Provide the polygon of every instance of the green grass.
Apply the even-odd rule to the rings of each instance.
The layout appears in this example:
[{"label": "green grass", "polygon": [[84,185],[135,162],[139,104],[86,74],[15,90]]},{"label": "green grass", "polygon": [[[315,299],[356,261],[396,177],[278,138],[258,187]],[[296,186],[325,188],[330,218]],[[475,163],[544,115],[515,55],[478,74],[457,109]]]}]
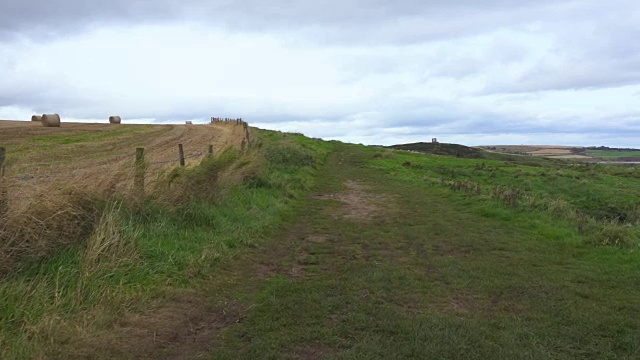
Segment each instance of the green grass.
[{"label": "green grass", "polygon": [[589,156],[606,159],[629,158],[640,158],[640,150],[634,151],[628,151],[606,150],[587,150],[586,153]]},{"label": "green grass", "polygon": [[538,199],[558,199],[571,205],[572,209],[581,211],[600,220],[614,219],[620,217],[637,220],[637,207],[640,191],[637,182],[640,177],[640,168],[621,168],[609,165],[591,164],[576,164],[565,161],[538,159],[533,163],[521,163],[506,161],[462,159],[455,159],[448,157],[427,156],[398,152],[392,159],[382,158],[376,161],[377,166],[392,174],[422,179],[432,183],[469,180],[482,186],[485,195],[498,186],[509,188],[517,188]]}]

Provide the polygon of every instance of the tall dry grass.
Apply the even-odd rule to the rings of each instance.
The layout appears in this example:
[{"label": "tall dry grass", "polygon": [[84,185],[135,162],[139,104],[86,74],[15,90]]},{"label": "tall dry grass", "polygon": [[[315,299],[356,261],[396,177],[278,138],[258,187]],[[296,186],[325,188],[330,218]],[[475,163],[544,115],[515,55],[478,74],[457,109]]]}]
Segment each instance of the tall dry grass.
[{"label": "tall dry grass", "polygon": [[[82,258],[83,275],[88,276],[104,265],[116,268],[121,261],[130,261],[136,257],[137,250],[134,243],[138,230],[133,226],[123,227],[122,221],[123,221],[122,203],[117,201],[107,205],[103,210],[100,217],[96,222],[91,233],[87,238]],[[134,232],[129,232],[132,227]]]}]

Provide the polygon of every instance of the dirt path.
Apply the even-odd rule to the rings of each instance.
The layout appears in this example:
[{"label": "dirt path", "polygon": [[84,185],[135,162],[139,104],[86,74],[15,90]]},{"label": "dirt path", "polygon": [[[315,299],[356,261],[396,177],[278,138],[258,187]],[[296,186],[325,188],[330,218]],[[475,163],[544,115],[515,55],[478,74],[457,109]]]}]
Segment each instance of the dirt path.
[{"label": "dirt path", "polygon": [[[148,313],[124,319],[116,330],[91,339],[83,339],[87,342],[83,347],[88,350],[79,357],[92,357],[96,350],[107,357],[121,357],[165,359],[182,359],[203,358],[222,343],[222,333],[243,322],[256,304],[236,296],[243,293],[255,295],[257,291],[274,279],[307,279],[318,272],[317,248],[336,249],[351,245],[340,243],[340,236],[332,231],[316,231],[311,223],[310,216],[302,215],[282,237],[271,242],[264,249],[244,254],[241,258],[222,265],[220,277],[207,283],[206,287],[196,291],[180,292],[170,296],[164,304]],[[396,205],[394,196],[378,192],[360,178],[350,178],[339,176],[336,180],[337,191],[328,192],[323,188],[308,199],[314,208],[310,214],[321,214],[331,222],[338,221],[344,224],[356,224],[369,227],[386,222]],[[297,358],[314,359],[332,352],[328,349],[305,346],[296,349],[291,355]],[[236,294],[229,297],[220,297],[218,291],[222,288],[225,293]]]},{"label": "dirt path", "polygon": [[[435,252],[448,256],[463,256],[469,250],[445,245],[435,246],[430,250],[420,244],[420,239],[390,232],[413,226],[415,217],[401,211],[403,198],[378,185],[350,161],[358,161],[358,154],[350,154],[353,158],[333,157],[320,181],[322,185],[309,199],[300,216],[283,236],[273,240],[263,247],[222,265],[219,275],[198,291],[178,294],[170,298],[165,305],[147,314],[126,320],[105,344],[103,336],[92,348],[102,346],[104,352],[116,357],[129,354],[136,358],[188,359],[207,358],[212,351],[223,358],[283,358],[316,359],[337,355],[342,349],[297,337],[297,332],[309,334],[301,328],[307,321],[322,322],[319,332],[323,328],[337,330],[351,321],[349,315],[376,310],[383,298],[389,298],[403,316],[421,313],[421,301],[401,286],[398,294],[385,279],[375,279],[384,290],[367,287],[367,276],[361,278],[358,273],[376,272],[407,265],[418,266],[427,278],[437,276],[439,271],[428,260]],[[468,298],[447,299],[437,305],[450,311],[464,313],[474,306]],[[271,339],[277,346],[266,354],[250,349],[257,337],[268,336],[272,333],[282,332],[277,339]],[[263,334],[243,330],[246,319],[251,319],[247,326]],[[286,288],[272,293],[273,286]],[[385,233],[392,235],[392,239],[381,237]],[[301,289],[285,289],[294,284]]]}]

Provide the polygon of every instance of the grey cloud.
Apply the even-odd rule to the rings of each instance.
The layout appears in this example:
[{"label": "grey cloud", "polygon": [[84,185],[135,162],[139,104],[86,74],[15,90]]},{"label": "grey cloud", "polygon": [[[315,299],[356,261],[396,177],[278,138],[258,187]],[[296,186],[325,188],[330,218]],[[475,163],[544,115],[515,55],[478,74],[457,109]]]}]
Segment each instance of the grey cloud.
[{"label": "grey cloud", "polygon": [[115,24],[142,19],[149,20],[161,18],[169,19],[174,16],[177,4],[167,0],[153,1],[134,1],[120,0],[98,1],[68,0],[57,1],[37,0],[23,0],[19,1],[5,1],[0,4],[0,37],[25,36],[37,38],[61,35],[80,30],[94,23]]},{"label": "grey cloud", "polygon": [[554,4],[552,0],[536,1],[484,1],[460,0],[417,2],[413,0],[384,1],[380,0],[359,1],[353,0],[312,1],[308,0],[251,0],[239,2],[231,0],[208,1],[204,0],[118,0],[89,2],[82,0],[23,0],[19,1],[6,1],[0,4],[0,37],[29,34],[36,37],[71,32],[82,29],[95,23],[102,25],[177,20],[196,20],[215,26],[220,26],[232,31],[266,31],[295,28],[308,28],[310,37],[325,38],[333,41],[356,38],[378,41],[422,41],[426,38],[450,37],[454,33],[479,31],[479,27],[495,27],[497,21],[519,21],[511,12],[526,10],[533,5],[540,10],[541,3]]},{"label": "grey cloud", "polygon": [[294,131],[301,131],[310,126],[314,131],[311,135],[329,138],[344,136],[345,132],[382,137],[386,134],[391,133],[398,135],[424,136],[425,139],[434,136],[461,134],[473,135],[528,134],[554,133],[559,134],[616,134],[621,137],[640,136],[640,111],[607,114],[597,118],[587,119],[577,116],[566,116],[552,122],[539,119],[534,115],[514,114],[505,114],[488,111],[471,111],[467,109],[457,109],[449,104],[444,103],[427,108],[417,108],[404,111],[401,104],[394,109],[382,110],[374,121],[357,121],[359,114],[350,114],[329,118],[323,118],[312,121],[297,121],[295,117],[277,121],[281,118],[277,114],[268,120],[262,118],[255,121],[269,126],[289,123],[289,128]]},{"label": "grey cloud", "polygon": [[490,84],[483,90],[481,94],[526,93],[545,91],[551,91],[585,89],[594,89],[616,87],[638,84],[640,80],[640,57],[632,59],[592,59],[592,62],[569,61],[558,64],[544,63],[538,64],[521,77],[514,79],[503,79]]}]

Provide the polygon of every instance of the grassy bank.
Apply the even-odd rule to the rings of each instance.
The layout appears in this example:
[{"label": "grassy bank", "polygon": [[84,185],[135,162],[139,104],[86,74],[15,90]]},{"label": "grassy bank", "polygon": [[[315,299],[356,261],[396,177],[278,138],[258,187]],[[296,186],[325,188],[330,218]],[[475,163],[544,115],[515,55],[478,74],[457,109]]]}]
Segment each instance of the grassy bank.
[{"label": "grassy bank", "polygon": [[[245,301],[248,305],[240,323],[230,325],[209,354],[210,359],[301,358],[350,359],[632,359],[640,357],[638,315],[640,294],[636,285],[640,270],[639,252],[627,247],[594,246],[564,219],[535,210],[515,209],[488,197],[466,195],[424,178],[435,167],[445,164],[451,169],[470,171],[483,162],[396,152],[386,152],[360,146],[342,145],[331,156],[319,181],[320,185],[295,224],[265,247],[231,267],[236,275],[233,286],[223,286],[224,295],[212,295],[223,301]],[[490,163],[494,166],[512,167],[502,163]],[[255,265],[247,269],[247,258]]]},{"label": "grassy bank", "polygon": [[375,166],[390,174],[422,181],[427,186],[439,187],[456,193],[459,200],[472,206],[481,208],[484,213],[499,217],[553,217],[568,224],[583,241],[599,245],[612,245],[636,247],[640,245],[640,188],[636,185],[640,177],[640,167],[621,167],[609,165],[574,163],[562,160],[526,157],[514,157],[491,159],[465,159],[400,152],[392,153],[381,151],[375,154]]},{"label": "grassy bank", "polygon": [[260,243],[278,230],[282,222],[294,213],[298,201],[314,185],[316,171],[333,145],[308,140],[300,136],[254,130],[251,148],[243,150],[231,147],[197,165],[165,172],[159,177],[141,204],[127,197],[99,197],[90,200],[92,222],[81,241],[73,241],[46,255],[22,259],[19,268],[0,282],[0,358],[66,357],[83,353],[98,333],[113,327],[124,314],[139,312],[160,300],[167,291],[192,288],[209,276],[211,270],[219,260],[231,257],[240,250]]}]

